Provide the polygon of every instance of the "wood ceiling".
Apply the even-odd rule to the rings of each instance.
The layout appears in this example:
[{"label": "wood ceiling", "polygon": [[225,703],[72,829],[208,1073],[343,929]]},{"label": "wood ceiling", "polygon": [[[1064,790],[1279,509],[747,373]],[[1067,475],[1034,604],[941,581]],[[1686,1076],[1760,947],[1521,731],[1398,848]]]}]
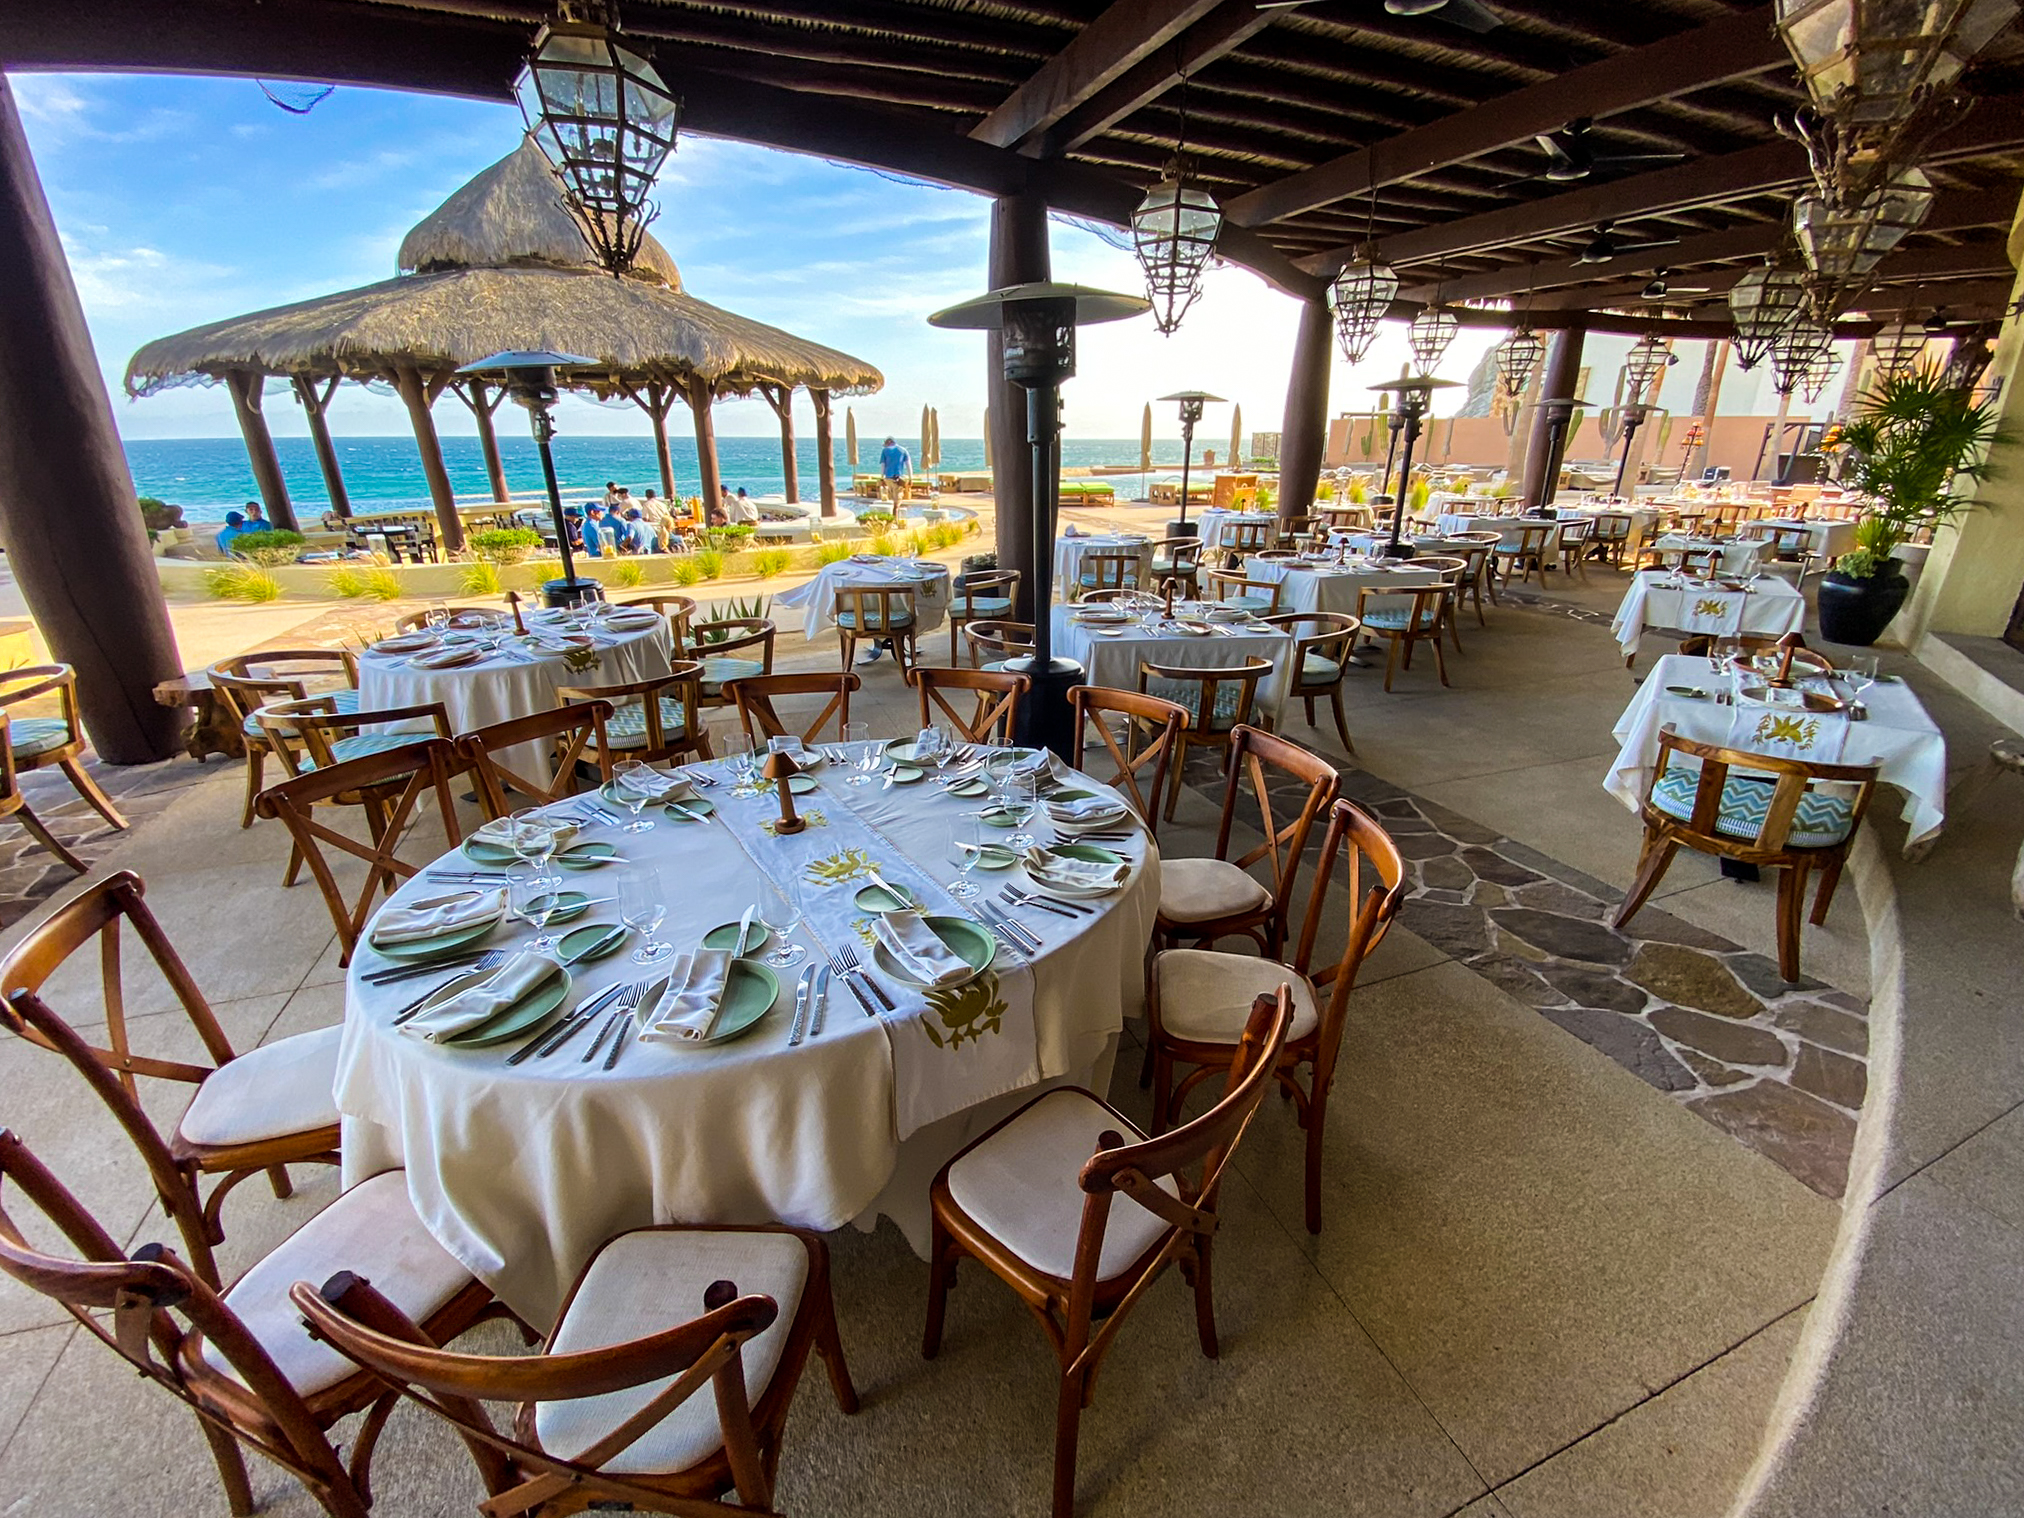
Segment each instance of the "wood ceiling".
[{"label": "wood ceiling", "polygon": [[[1301,295],[1317,292],[1369,231],[1405,277],[1407,300],[1532,300],[1541,311],[1603,306],[1657,314],[1638,295],[1661,267],[1674,287],[1705,287],[1704,307],[1778,241],[1806,156],[1771,126],[1800,99],[1792,66],[1770,31],[1770,6],[1697,0],[1484,0],[1502,24],[1477,33],[1434,13],[1393,17],[1379,0],[1331,0],[1263,9],[1247,0],[620,0],[621,21],[685,99],[687,129],[787,147],[997,194],[1032,188],[1064,212],[1119,224],[1170,157],[1184,124],[1190,167],[1228,209],[1222,253]],[[80,0],[0,0],[0,60],[8,67],[256,74],[502,97],[547,6],[536,0]],[[1970,77],[1980,102],[1935,141],[1930,172],[1942,192],[1930,222],[1888,262],[1871,311],[1947,306],[1958,317],[1999,312],[2012,275],[2003,250],[2024,167],[2024,68],[2013,36]],[[1678,155],[1555,184],[1535,137],[1581,115],[1597,118],[1588,142],[1596,155]],[[1576,259],[1603,221],[1632,244],[1677,237],[1680,243],[1589,265]],[[1709,315],[1675,299],[1667,315]]]}]

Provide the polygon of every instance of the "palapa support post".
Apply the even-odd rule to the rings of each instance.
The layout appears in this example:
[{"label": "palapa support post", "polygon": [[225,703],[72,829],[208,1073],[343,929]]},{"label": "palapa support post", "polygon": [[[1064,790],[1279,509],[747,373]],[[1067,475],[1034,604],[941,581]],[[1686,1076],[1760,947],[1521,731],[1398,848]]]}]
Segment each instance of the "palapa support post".
[{"label": "palapa support post", "polygon": [[[1540,509],[1550,504],[1555,493],[1567,427],[1578,386],[1585,330],[1574,324],[1555,333],[1550,341],[1539,390],[1546,398],[1535,408],[1532,437],[1525,463],[1523,494],[1527,506]],[[1564,409],[1558,404],[1562,400],[1568,403]]]},{"label": "palapa support post", "polygon": [[432,402],[441,389],[417,369],[403,366],[395,372],[394,383],[409,413],[445,553],[461,552],[465,546],[464,532],[444,463],[439,438],[433,423]]},{"label": "palapa support post", "polygon": [[722,496],[721,478],[714,425],[713,408],[714,392],[710,384],[698,377],[690,377],[685,388],[685,397],[692,410],[699,464],[700,488],[705,522],[710,508],[720,503]]},{"label": "palapa support post", "polygon": [[828,389],[810,390],[815,412],[820,513],[825,519],[837,516],[835,480],[834,445],[832,430],[831,395]]},{"label": "palapa support post", "polygon": [[0,74],[0,285],[8,294],[0,306],[0,417],[0,533],[29,611],[53,658],[76,668],[80,716],[99,758],[113,765],[165,760],[178,749],[183,712],[156,702],[154,687],[177,677],[182,667],[126,460],[82,309],[31,156],[9,82]]},{"label": "palapa support post", "polygon": [[800,772],[800,766],[786,753],[775,752],[769,756],[762,769],[763,776],[774,782],[781,814],[775,826],[776,836],[786,836],[802,832],[807,826],[806,820],[797,815],[789,779]]},{"label": "palapa support post", "polygon": [[799,503],[798,470],[792,404],[793,388],[785,385],[772,386],[760,385],[758,390],[774,411],[780,426],[783,466],[785,501],[790,504]]},{"label": "palapa support post", "polygon": [[292,531],[299,530],[275,448],[262,411],[263,374],[234,368],[225,376],[258,490],[269,521],[275,528]]},{"label": "palapa support post", "polygon": [[331,376],[326,386],[319,392],[315,377],[305,373],[292,376],[291,383],[297,400],[304,410],[332,511],[341,517],[349,517],[351,513],[348,495],[327,423],[327,408],[341,381],[341,376]]},{"label": "palapa support post", "polygon": [[510,492],[497,442],[493,416],[506,397],[503,390],[489,396],[484,380],[472,378],[460,383],[452,383],[450,387],[472,412],[494,501],[503,505],[510,503]]},{"label": "palapa support post", "polygon": [[1318,295],[1303,301],[1283,418],[1279,462],[1278,513],[1282,527],[1312,510],[1326,440],[1328,394],[1334,332],[1332,316],[1326,297]]},{"label": "palapa support post", "polygon": [[673,505],[677,499],[675,477],[665,422],[676,399],[674,389],[660,380],[647,382],[643,393],[629,386],[622,387],[623,393],[647,414],[652,428],[663,496]]}]

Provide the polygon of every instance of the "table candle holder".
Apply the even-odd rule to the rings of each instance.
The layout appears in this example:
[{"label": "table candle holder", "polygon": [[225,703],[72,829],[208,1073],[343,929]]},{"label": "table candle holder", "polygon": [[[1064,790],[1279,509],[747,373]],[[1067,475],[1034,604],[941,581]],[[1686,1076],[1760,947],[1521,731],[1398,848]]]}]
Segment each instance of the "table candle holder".
[{"label": "table candle holder", "polygon": [[800,772],[800,767],[789,754],[775,752],[769,756],[762,769],[764,776],[775,783],[781,816],[774,829],[776,836],[786,836],[802,832],[808,824],[796,814],[790,778]]},{"label": "table candle holder", "polygon": [[505,596],[512,613],[516,634],[522,637],[526,637],[527,631],[520,605],[521,599],[516,590],[509,590]]}]

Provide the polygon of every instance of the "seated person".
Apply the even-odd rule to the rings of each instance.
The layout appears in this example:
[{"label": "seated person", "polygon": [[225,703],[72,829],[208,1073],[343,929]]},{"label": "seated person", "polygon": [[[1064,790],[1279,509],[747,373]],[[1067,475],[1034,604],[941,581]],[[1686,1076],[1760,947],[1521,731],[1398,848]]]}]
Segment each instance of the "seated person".
[{"label": "seated person", "polygon": [[584,552],[585,546],[582,533],[583,515],[582,510],[574,506],[565,508],[563,515],[565,528],[567,532],[569,545],[573,551]]},{"label": "seated person", "polygon": [[247,524],[246,516],[237,511],[232,511],[227,514],[224,527],[216,536],[216,546],[220,552],[229,555],[232,551],[232,543],[239,537],[252,530]]},{"label": "seated person", "polygon": [[757,524],[761,519],[756,503],[751,501],[744,487],[739,487],[735,496],[729,500],[730,519],[734,522],[741,523]]},{"label": "seated person", "polygon": [[608,518],[602,503],[593,503],[586,508],[582,532],[584,552],[591,557],[614,556],[618,551],[618,529]]},{"label": "seated person", "polygon": [[274,524],[265,517],[262,505],[257,501],[249,501],[244,506],[245,528],[246,532],[270,531],[274,530]]},{"label": "seated person", "polygon": [[622,546],[626,552],[642,554],[655,552],[655,536],[645,520],[639,507],[632,507],[626,510],[621,524],[624,535]]},{"label": "seated person", "polygon": [[719,528],[728,526],[730,521],[726,508],[721,504],[710,507],[708,514],[707,525],[711,528]]}]

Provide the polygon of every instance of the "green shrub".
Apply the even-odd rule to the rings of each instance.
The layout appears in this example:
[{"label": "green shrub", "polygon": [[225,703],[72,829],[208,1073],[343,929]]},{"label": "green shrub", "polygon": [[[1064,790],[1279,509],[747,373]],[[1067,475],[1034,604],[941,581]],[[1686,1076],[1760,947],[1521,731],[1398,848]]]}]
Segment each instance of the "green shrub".
[{"label": "green shrub", "polygon": [[[772,602],[769,596],[760,595],[747,599],[739,598],[720,603],[710,603],[700,609],[696,621],[703,622],[764,618],[769,615]],[[731,634],[721,630],[706,630],[699,633],[699,641],[707,645],[725,641]]]},{"label": "green shrub", "polygon": [[245,564],[229,564],[206,571],[205,582],[209,593],[216,598],[255,603],[275,601],[281,597],[282,589],[278,581],[264,569]]},{"label": "green shrub", "polygon": [[701,536],[709,548],[733,552],[743,547],[756,531],[755,523],[740,523],[726,526],[706,529]]},{"label": "green shrub", "polygon": [[691,561],[698,571],[698,578],[704,580],[713,580],[721,577],[725,569],[726,555],[716,548],[706,548],[695,551]]},{"label": "green shrub", "polygon": [[822,543],[813,550],[814,565],[818,568],[842,561],[849,557],[852,551],[849,542],[832,541]]},{"label": "green shrub", "polygon": [[306,542],[304,535],[289,530],[270,529],[240,534],[231,544],[231,555],[248,563],[268,568],[294,563]]},{"label": "green shrub", "polygon": [[694,555],[688,555],[673,559],[671,567],[672,580],[676,586],[684,588],[691,587],[701,582],[705,577],[702,566],[697,563]]},{"label": "green shrub", "polygon": [[530,528],[507,529],[489,529],[471,534],[468,539],[471,550],[479,559],[498,565],[518,564],[540,549],[542,540],[538,532]]},{"label": "green shrub", "polygon": [[751,563],[753,571],[759,579],[771,579],[788,569],[792,556],[788,550],[779,548],[758,550],[752,556]]},{"label": "green shrub", "polygon": [[636,588],[644,584],[646,579],[646,566],[636,559],[619,561],[608,571],[611,582],[621,588]]},{"label": "green shrub", "polygon": [[477,562],[463,566],[460,572],[459,586],[460,594],[467,596],[481,596],[498,595],[503,591],[497,562],[481,559]]},{"label": "green shrub", "polygon": [[898,546],[894,536],[889,533],[878,533],[871,538],[867,546],[869,553],[889,557],[897,554]]},{"label": "green shrub", "polygon": [[326,584],[333,593],[343,598],[389,601],[399,598],[403,592],[402,582],[396,572],[384,566],[341,565],[331,571]]},{"label": "green shrub", "polygon": [[876,531],[891,527],[895,519],[892,511],[881,509],[857,513],[857,525],[869,531]]}]

